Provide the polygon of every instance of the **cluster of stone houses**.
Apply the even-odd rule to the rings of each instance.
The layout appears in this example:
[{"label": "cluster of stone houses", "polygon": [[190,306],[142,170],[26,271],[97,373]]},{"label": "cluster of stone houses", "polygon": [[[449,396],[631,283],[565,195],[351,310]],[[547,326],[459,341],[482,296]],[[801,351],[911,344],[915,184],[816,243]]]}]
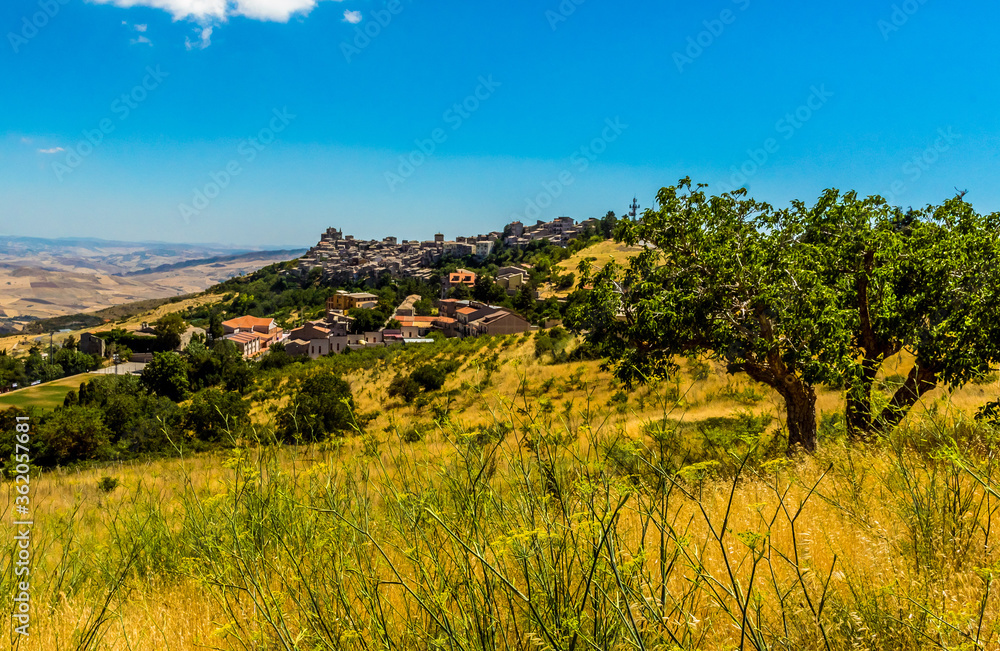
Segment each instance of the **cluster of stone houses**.
[{"label": "cluster of stone houses", "polygon": [[443,234],[437,233],[432,241],[400,240],[391,235],[380,240],[359,240],[350,235],[344,236],[342,230],[330,227],[321,236],[320,241],[299,259],[292,273],[303,277],[316,269],[320,270],[322,280],[329,284],[345,284],[372,281],[383,275],[399,278],[414,278],[427,281],[433,274],[433,266],[444,257],[460,258],[470,256],[485,259],[502,238],[508,246],[522,247],[533,241],[546,239],[562,247],[578,236],[588,227],[597,228],[600,221],[592,218],[577,224],[571,217],[559,217],[550,222],[537,221],[536,225],[526,226],[519,221],[509,224],[505,230],[509,235],[497,231],[473,236],[462,236],[446,241]]},{"label": "cluster of stone houses", "polygon": [[496,278],[496,283],[506,290],[507,294],[515,296],[522,286],[529,283],[530,275],[531,265],[524,264],[519,265],[503,267],[498,270]]},{"label": "cluster of stone houses", "polygon": [[505,229],[505,233],[509,233],[504,240],[505,244],[512,247],[523,247],[531,242],[546,239],[553,244],[560,246],[565,246],[573,239],[578,237],[589,227],[596,230],[599,226],[599,219],[593,218],[577,223],[570,217],[563,216],[549,222],[538,220],[535,225],[526,226],[520,221],[511,222]]},{"label": "cluster of stone houses", "polygon": [[502,233],[497,232],[469,237],[457,237],[452,241],[445,241],[443,234],[436,234],[433,241],[399,240],[395,237],[386,237],[381,240],[358,240],[351,236],[343,236],[341,229],[329,228],[321,236],[320,242],[300,258],[294,270],[295,275],[307,275],[314,269],[320,269],[322,281],[332,284],[342,284],[372,281],[385,274],[395,278],[414,278],[428,281],[433,274],[432,267],[443,257],[449,256],[456,257],[473,256],[483,259],[489,255],[495,243],[502,237]]},{"label": "cluster of stone houses", "polygon": [[431,342],[426,336],[434,330],[448,337],[514,334],[528,331],[533,328],[529,322],[507,309],[478,302],[447,299],[439,300],[439,316],[418,316],[414,306],[422,297],[413,295],[406,298],[391,318],[400,324],[398,328],[350,334],[352,318],[348,316],[330,300],[324,318],[310,322],[291,331],[285,344],[285,350],[289,355],[315,357],[380,346]]}]

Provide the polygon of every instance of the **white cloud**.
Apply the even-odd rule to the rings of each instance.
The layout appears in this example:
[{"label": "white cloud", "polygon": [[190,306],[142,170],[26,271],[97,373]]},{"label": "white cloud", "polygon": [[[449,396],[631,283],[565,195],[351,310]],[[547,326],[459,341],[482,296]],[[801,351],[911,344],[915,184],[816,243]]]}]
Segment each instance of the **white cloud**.
[{"label": "white cloud", "polygon": [[362,15],[360,11],[356,11],[346,10],[344,13],[344,21],[353,24],[359,24],[362,20]]},{"label": "white cloud", "polygon": [[54,154],[59,153],[65,151],[63,147],[53,147],[55,148],[43,149],[39,149],[37,153],[48,154]]},{"label": "white cloud", "polygon": [[185,45],[188,50],[196,49],[204,49],[211,45],[211,38],[214,28],[211,26],[200,28],[199,41],[193,42],[188,38],[185,39]]},{"label": "white cloud", "polygon": [[134,29],[139,32],[146,32],[147,30],[147,25],[145,24],[136,24],[135,26],[134,24]]},{"label": "white cloud", "polygon": [[151,40],[145,36],[141,35],[136,38],[131,40],[130,43],[134,45],[137,44],[147,44],[152,45]]},{"label": "white cloud", "polygon": [[321,0],[91,0],[103,4],[111,4],[121,7],[143,6],[161,9],[169,12],[175,20],[191,19],[203,22],[214,21],[224,21],[230,16],[238,15],[265,21],[287,22],[293,14],[308,14]]}]

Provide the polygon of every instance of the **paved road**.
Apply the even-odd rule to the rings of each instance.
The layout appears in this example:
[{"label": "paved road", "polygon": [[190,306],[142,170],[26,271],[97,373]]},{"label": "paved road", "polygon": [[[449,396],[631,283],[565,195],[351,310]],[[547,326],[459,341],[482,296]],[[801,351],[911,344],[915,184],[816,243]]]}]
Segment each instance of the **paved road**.
[{"label": "paved road", "polygon": [[[117,374],[123,375],[132,373],[137,374],[142,372],[146,365],[145,363],[131,362],[119,364],[117,368]],[[93,372],[100,374],[116,374],[115,366],[114,365],[100,369]]]}]

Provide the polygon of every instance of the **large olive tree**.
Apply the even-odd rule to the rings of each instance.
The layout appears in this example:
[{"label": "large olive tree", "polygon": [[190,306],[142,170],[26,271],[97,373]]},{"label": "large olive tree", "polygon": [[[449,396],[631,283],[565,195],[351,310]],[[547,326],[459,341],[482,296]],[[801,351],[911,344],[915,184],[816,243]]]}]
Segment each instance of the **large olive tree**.
[{"label": "large olive tree", "polygon": [[[784,217],[788,229],[797,232],[808,254],[823,261],[825,282],[836,291],[852,337],[852,354],[841,369],[846,381],[846,413],[849,432],[860,439],[894,429],[923,395],[941,384],[956,389],[1000,360],[1000,215],[981,216],[959,196],[939,205],[903,212],[878,197],[859,199],[856,194],[828,190],[813,207],[796,201]],[[905,351],[915,359],[903,383],[886,399],[877,398],[876,379],[887,358]]]},{"label": "large olive tree", "polygon": [[[677,355],[706,354],[725,361],[730,372],[742,372],[774,389],[784,398],[790,446],[815,447],[815,384],[846,386],[846,415],[850,434],[863,438],[893,429],[925,393],[940,385],[959,387],[1000,361],[1000,215],[980,216],[960,197],[920,210],[903,212],[878,197],[859,199],[856,194],[827,190],[812,207],[798,201],[785,211],[748,199],[742,190],[712,198],[683,178],[677,186],[661,189],[656,210],[647,210],[640,220],[619,222],[616,239],[646,248],[625,266],[611,264],[595,275],[588,299],[573,309],[570,323],[606,354],[618,378],[630,384],[675,371]],[[906,350],[915,360],[902,385],[890,396],[879,397],[875,381],[886,360]]]},{"label": "large olive tree", "polygon": [[790,447],[799,445],[810,451],[816,446],[815,385],[833,379],[840,360],[850,353],[850,337],[835,289],[824,283],[822,260],[804,254],[793,231],[786,228],[782,212],[746,197],[743,190],[711,198],[685,178],[676,186],[664,188],[657,195],[658,208],[647,210],[639,221],[619,221],[615,238],[629,245],[646,247],[625,266],[610,263],[593,277],[589,299],[573,308],[569,322],[605,353],[617,377],[629,385],[674,372],[678,355],[708,355],[725,362],[730,372],[740,372],[773,388],[784,400]]}]

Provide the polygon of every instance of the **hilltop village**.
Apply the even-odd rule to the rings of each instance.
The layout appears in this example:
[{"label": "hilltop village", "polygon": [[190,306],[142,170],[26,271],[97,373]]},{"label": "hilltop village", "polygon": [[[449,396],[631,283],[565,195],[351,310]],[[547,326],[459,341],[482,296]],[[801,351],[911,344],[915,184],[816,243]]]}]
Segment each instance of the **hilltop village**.
[{"label": "hilltop village", "polygon": [[560,217],[550,222],[537,221],[536,225],[526,226],[519,221],[508,224],[503,231],[471,236],[460,236],[448,242],[440,232],[431,241],[401,240],[391,235],[380,240],[358,240],[350,235],[344,236],[340,229],[328,228],[321,236],[321,240],[299,259],[293,273],[307,275],[317,269],[324,283],[333,285],[373,281],[385,273],[394,278],[413,278],[428,281],[433,274],[432,269],[443,257],[461,258],[470,256],[481,260],[487,257],[499,240],[512,247],[523,247],[533,241],[546,240],[562,247],[589,228],[596,228],[598,220],[593,218],[577,224],[571,217]]},{"label": "hilltop village", "polygon": [[[286,331],[273,317],[245,315],[222,321],[220,336],[233,343],[247,360],[269,353],[278,343],[287,355],[314,358],[346,351],[396,344],[430,343],[434,336],[465,337],[522,333],[536,328],[521,314],[508,307],[470,299],[448,298],[454,288],[462,286],[471,290],[477,283],[477,274],[464,268],[441,275],[439,296],[432,297],[435,315],[417,307],[426,297],[410,294],[385,321],[373,324],[371,315],[378,306],[377,294],[340,289],[327,298],[323,316]],[[446,240],[440,232],[431,241],[401,240],[391,235],[379,240],[358,240],[336,228],[328,228],[313,247],[281,274],[301,280],[311,276],[328,287],[372,285],[386,276],[396,279],[414,279],[428,284],[439,271],[443,259],[484,261],[501,241],[507,247],[522,248],[533,242],[545,241],[563,248],[580,235],[598,229],[599,220],[591,219],[578,223],[568,217],[562,217],[528,226],[514,221],[501,231]],[[500,296],[513,296],[529,282],[530,265],[511,265],[499,268],[493,279]],[[113,333],[83,333],[79,348],[85,353],[106,356]],[[128,360],[142,364],[152,358],[152,352],[130,350]],[[134,347],[142,342],[141,336],[153,337],[152,330],[134,333],[130,340]],[[185,342],[198,333],[192,330],[185,334]],[[368,316],[358,311],[370,311]]]}]

